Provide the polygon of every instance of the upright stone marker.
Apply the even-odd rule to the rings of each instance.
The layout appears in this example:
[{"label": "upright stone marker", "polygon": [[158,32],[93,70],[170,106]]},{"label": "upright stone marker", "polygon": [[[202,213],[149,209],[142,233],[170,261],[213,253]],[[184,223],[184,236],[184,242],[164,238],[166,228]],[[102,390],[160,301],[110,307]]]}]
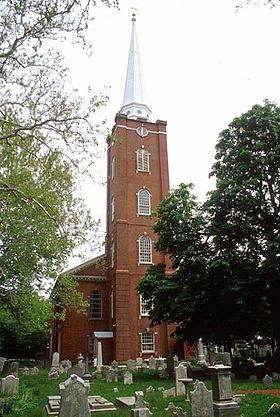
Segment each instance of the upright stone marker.
[{"label": "upright stone marker", "polygon": [[100,372],[101,370],[102,365],[103,367],[103,360],[102,347],[102,343],[99,341],[97,345],[97,371]]},{"label": "upright stone marker", "polygon": [[0,375],[3,371],[4,364],[6,360],[6,358],[2,357],[0,357],[0,358]]},{"label": "upright stone marker", "polygon": [[2,378],[1,383],[1,389],[2,393],[15,394],[19,393],[18,392],[19,382],[19,378],[18,378],[13,375],[9,375],[5,378]]},{"label": "upright stone marker", "polygon": [[135,402],[131,410],[131,417],[150,417],[150,412],[146,405],[145,401],[144,400],[144,395],[142,391],[136,391],[135,394]]},{"label": "upright stone marker", "polygon": [[213,406],[212,391],[207,389],[204,383],[200,381],[198,381],[195,385],[195,390],[190,392],[191,404],[191,417],[212,417],[214,416],[213,411]]},{"label": "upright stone marker", "polygon": [[152,356],[151,356],[148,361],[149,365],[149,369],[156,369],[156,359]]},{"label": "upright stone marker", "polygon": [[123,378],[124,385],[129,385],[133,384],[133,377],[132,373],[131,373],[127,371],[127,372],[124,373]]},{"label": "upright stone marker", "polygon": [[187,369],[183,364],[179,364],[179,366],[175,368],[176,386],[176,395],[179,396],[185,396],[186,394],[185,386],[183,382],[177,381],[180,379],[187,379]]},{"label": "upright stone marker", "polygon": [[206,363],[206,359],[204,353],[203,345],[202,340],[202,338],[199,338],[198,347],[198,352],[197,363],[203,365],[207,364]]},{"label": "upright stone marker", "polygon": [[54,352],[52,358],[52,362],[51,367],[55,369],[58,369],[60,366],[60,356],[59,352]]},{"label": "upright stone marker", "polygon": [[84,381],[76,375],[72,375],[64,383],[59,384],[61,398],[60,407],[59,417],[90,417],[90,410],[88,400],[88,395],[90,386],[88,382]]},{"label": "upright stone marker", "polygon": [[208,368],[211,372],[212,385],[213,393],[213,405],[214,417],[222,417],[226,416],[235,417],[240,417],[240,407],[233,399],[232,395],[230,367],[231,366],[217,365]]}]

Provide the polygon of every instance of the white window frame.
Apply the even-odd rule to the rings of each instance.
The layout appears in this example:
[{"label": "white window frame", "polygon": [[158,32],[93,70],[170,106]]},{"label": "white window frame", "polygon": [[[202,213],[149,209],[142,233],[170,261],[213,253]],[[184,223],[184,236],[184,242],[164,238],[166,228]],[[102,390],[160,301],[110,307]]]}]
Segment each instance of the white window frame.
[{"label": "white window frame", "polygon": [[113,156],[111,162],[111,180],[113,181],[115,180],[116,172],[116,160],[115,156]]},{"label": "white window frame", "polygon": [[146,353],[151,353],[155,352],[155,333],[151,332],[144,332],[146,333],[141,333],[141,352]]},{"label": "white window frame", "polygon": [[143,148],[139,148],[136,152],[136,172],[150,172],[150,154],[147,150]]},{"label": "white window frame", "polygon": [[152,242],[151,238],[147,235],[142,235],[139,239],[139,264],[152,264]]},{"label": "white window frame", "polygon": [[138,215],[150,216],[151,214],[151,195],[149,191],[145,188],[144,187],[140,189],[137,194],[138,202]]},{"label": "white window frame", "polygon": [[113,222],[115,219],[115,196],[113,195],[111,199],[111,221]]},{"label": "white window frame", "polygon": [[149,311],[147,307],[148,300],[144,300],[141,294],[140,297],[140,316],[144,316],[148,317],[149,315]]},{"label": "white window frame", "polygon": [[114,268],[115,264],[115,243],[116,242],[112,241],[111,248],[111,267]]},{"label": "white window frame", "polygon": [[93,320],[98,320],[102,319],[102,314],[103,300],[102,293],[99,291],[92,291],[90,295],[89,317],[89,318]]},{"label": "white window frame", "polygon": [[89,335],[88,338],[88,352],[90,353],[94,353],[95,348],[94,343],[94,335]]}]

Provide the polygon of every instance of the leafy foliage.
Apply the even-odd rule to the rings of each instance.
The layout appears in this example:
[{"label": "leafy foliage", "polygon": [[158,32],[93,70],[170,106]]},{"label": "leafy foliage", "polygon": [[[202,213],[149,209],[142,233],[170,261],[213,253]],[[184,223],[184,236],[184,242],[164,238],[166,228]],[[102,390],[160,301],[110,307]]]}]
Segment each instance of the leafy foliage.
[{"label": "leafy foliage", "polygon": [[[96,110],[107,101],[105,97],[99,97],[90,90],[87,96],[80,97],[77,90],[69,87],[69,73],[63,62],[62,45],[66,40],[87,49],[85,34],[93,13],[94,0],[83,1],[79,0],[29,0],[23,1],[5,0],[0,3],[0,156],[0,321],[2,348],[9,346],[9,340],[22,347],[28,343],[37,347],[36,338],[44,345],[47,327],[50,319],[50,304],[37,295],[36,291],[47,293],[50,278],[55,278],[73,249],[87,241],[95,241],[98,223],[93,221],[85,207],[83,200],[76,196],[81,172],[88,172],[93,162],[98,136],[102,134],[103,125],[96,122]],[[117,1],[101,0],[107,6],[117,6]],[[78,296],[69,283],[69,291],[78,303]]]},{"label": "leafy foliage", "polygon": [[260,331],[268,335],[272,333],[280,347],[279,306],[280,283],[279,266],[280,243],[279,239],[280,143],[280,108],[273,103],[266,101],[263,106],[257,104],[251,110],[237,118],[220,134],[216,149],[216,160],[212,173],[217,179],[216,188],[208,197],[207,202],[199,208],[190,192],[190,186],[182,185],[167,196],[160,204],[157,211],[158,219],[153,229],[159,234],[156,249],[170,256],[173,271],[165,273],[162,266],[154,266],[148,270],[144,279],[139,283],[138,290],[145,299],[152,300],[150,313],[153,325],[168,322],[178,323],[176,333],[187,339],[196,339],[201,336],[206,340],[225,342],[237,338],[248,338]]}]

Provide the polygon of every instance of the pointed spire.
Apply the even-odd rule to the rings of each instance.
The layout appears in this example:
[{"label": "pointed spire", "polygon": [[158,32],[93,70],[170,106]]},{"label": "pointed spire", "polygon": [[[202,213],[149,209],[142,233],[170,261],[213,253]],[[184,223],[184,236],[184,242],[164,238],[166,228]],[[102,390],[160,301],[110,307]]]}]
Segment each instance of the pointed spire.
[{"label": "pointed spire", "polygon": [[126,114],[128,118],[136,119],[138,117],[144,118],[148,119],[151,113],[151,111],[146,103],[147,103],[145,92],[144,81],[141,66],[140,56],[138,48],[136,33],[136,19],[134,13],[132,16],[132,31],[126,78],[123,106],[121,108],[120,113]]}]

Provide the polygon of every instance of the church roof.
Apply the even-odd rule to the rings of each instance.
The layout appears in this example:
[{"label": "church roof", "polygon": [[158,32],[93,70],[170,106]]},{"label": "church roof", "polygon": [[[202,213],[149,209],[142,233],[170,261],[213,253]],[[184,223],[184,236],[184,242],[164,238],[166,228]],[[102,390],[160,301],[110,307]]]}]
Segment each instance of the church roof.
[{"label": "church roof", "polygon": [[126,114],[128,118],[136,119],[137,117],[148,119],[152,111],[148,108],[144,82],[141,64],[140,55],[138,47],[136,32],[136,19],[133,13],[132,22],[132,31],[127,70],[124,95],[123,104],[119,113]]}]

